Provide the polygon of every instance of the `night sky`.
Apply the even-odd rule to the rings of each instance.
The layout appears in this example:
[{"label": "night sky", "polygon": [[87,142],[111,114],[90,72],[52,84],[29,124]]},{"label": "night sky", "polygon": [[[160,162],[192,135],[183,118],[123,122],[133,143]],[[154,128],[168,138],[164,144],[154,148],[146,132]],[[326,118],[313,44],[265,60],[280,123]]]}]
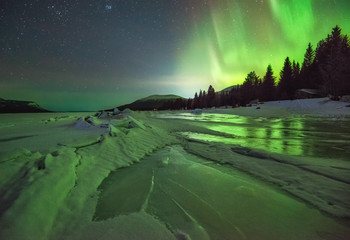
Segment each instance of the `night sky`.
[{"label": "night sky", "polygon": [[52,1],[44,0],[0,0],[0,97],[7,99],[32,100],[51,110],[94,110],[117,106],[153,94],[176,94],[191,98],[198,89],[207,89],[210,83],[217,90],[242,82],[249,71],[255,70],[260,76],[264,75],[267,65],[271,63],[277,77],[286,56],[301,62],[309,41],[315,48],[318,41],[326,37],[337,23],[342,29],[344,34],[350,34],[350,0],[191,0],[146,0],[142,1],[116,0],[89,1],[63,0]]}]

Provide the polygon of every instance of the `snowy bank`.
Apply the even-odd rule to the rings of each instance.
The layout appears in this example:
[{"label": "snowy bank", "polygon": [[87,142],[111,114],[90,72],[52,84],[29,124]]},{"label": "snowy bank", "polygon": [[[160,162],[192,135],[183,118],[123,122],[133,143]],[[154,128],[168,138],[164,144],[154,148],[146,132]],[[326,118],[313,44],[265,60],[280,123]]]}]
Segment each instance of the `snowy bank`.
[{"label": "snowy bank", "polygon": [[316,98],[312,99],[308,99],[286,100],[266,102],[262,104],[257,104],[250,107],[229,108],[227,109],[223,108],[217,109],[206,109],[205,112],[220,113],[234,114],[246,116],[263,117],[284,117],[294,115],[307,115],[316,116],[339,117],[350,116],[350,110],[349,103],[346,102],[334,101],[327,98]]}]

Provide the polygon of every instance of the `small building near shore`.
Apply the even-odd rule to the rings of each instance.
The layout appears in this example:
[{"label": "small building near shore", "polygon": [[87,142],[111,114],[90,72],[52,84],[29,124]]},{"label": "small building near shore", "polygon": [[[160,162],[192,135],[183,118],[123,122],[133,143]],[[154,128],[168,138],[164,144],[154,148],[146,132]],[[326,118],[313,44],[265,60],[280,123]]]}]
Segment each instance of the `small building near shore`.
[{"label": "small building near shore", "polygon": [[322,97],[322,95],[320,91],[316,89],[298,89],[295,94],[295,98],[297,99],[301,99],[316,98]]}]

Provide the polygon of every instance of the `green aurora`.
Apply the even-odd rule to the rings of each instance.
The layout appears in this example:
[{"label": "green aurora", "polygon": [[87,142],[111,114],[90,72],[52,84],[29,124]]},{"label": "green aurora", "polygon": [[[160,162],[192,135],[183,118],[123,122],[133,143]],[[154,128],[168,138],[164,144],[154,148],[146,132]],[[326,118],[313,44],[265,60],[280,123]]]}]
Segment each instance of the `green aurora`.
[{"label": "green aurora", "polygon": [[[188,44],[185,49],[179,57],[178,73],[185,76],[192,75],[194,79],[202,79],[201,87],[206,89],[209,83],[219,90],[229,86],[242,83],[249,72],[254,70],[262,77],[265,73],[267,65],[271,64],[276,77],[278,76],[283,64],[284,59],[288,56],[301,64],[305,50],[310,41],[315,49],[318,41],[326,37],[335,25],[339,25],[345,34],[350,32],[350,21],[348,13],[350,3],[345,1],[307,0],[298,0],[284,1],[280,0],[238,1],[228,1],[211,2],[209,14],[204,14],[196,23]],[[194,81],[197,85],[199,81]]]}]

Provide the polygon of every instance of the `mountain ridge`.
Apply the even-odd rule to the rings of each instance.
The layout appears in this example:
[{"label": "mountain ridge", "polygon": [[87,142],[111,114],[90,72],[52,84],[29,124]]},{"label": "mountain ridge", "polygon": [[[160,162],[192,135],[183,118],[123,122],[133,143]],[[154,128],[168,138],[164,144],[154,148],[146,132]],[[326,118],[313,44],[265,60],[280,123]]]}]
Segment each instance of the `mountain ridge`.
[{"label": "mountain ridge", "polygon": [[[122,105],[117,107],[121,111],[127,108],[134,110],[162,110],[166,108],[166,104],[171,101],[175,101],[177,99],[185,99],[182,97],[177,95],[171,94],[164,95],[160,95],[154,94],[156,95],[151,95],[137,100],[131,103]],[[110,111],[113,109],[109,109],[106,111]]]},{"label": "mountain ridge", "polygon": [[45,112],[49,112],[49,111],[39,106],[36,102],[32,101],[9,100],[8,100],[1,98],[0,99],[0,113],[28,113]]}]

